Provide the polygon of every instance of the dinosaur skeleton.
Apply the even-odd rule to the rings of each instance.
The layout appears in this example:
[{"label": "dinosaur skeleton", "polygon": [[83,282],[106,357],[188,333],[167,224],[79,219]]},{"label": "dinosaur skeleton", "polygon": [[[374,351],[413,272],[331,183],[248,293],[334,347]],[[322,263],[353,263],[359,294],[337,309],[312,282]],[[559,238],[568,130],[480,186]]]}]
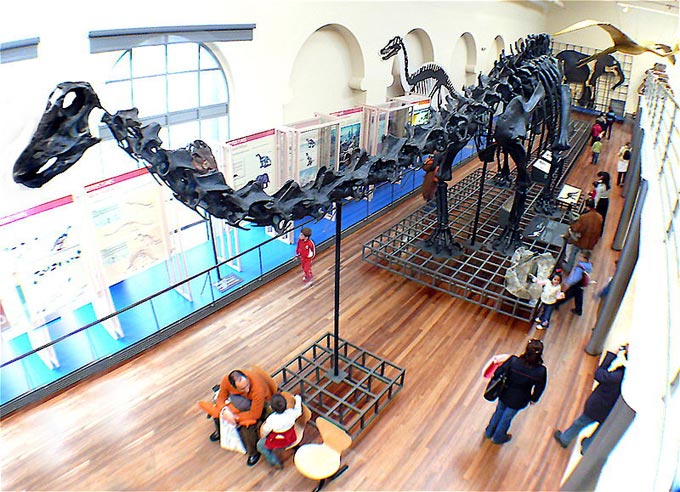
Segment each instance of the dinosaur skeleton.
[{"label": "dinosaur skeleton", "polygon": [[[546,185],[539,200],[539,207],[550,210],[552,203],[552,177],[561,170],[562,160],[560,153],[569,147],[567,135],[569,115],[569,88],[561,83],[563,77],[559,64],[551,55],[549,35],[530,35],[525,42],[520,40],[515,46],[516,52],[506,56],[504,51],[488,76],[479,75],[479,85],[466,87],[464,96],[455,98],[448,97],[445,106],[432,113],[436,116],[420,130],[440,128],[440,133],[435,135],[436,145],[424,145],[425,149],[439,149],[434,162],[438,166],[436,198],[437,210],[437,226],[429,238],[421,244],[422,248],[436,255],[449,256],[459,254],[462,247],[452,240],[449,228],[446,182],[451,180],[454,159],[470,139],[474,140],[481,159],[489,163],[497,156],[504,155],[503,174],[510,178],[508,155],[515,163],[517,172],[514,199],[508,223],[493,244],[493,249],[509,254],[522,243],[519,225],[524,211],[527,193],[531,182],[527,169],[527,162],[535,134],[542,133],[539,148],[549,144],[554,156]],[[504,107],[493,128],[493,117],[501,103]],[[530,129],[531,135],[528,152],[524,144]]]},{"label": "dinosaur skeleton", "polygon": [[[316,179],[302,187],[290,179],[272,196],[263,191],[267,184],[260,180],[252,180],[240,189],[235,190],[228,186],[222,173],[218,171],[211,149],[204,141],[196,140],[183,148],[172,150],[163,149],[161,140],[158,135],[161,128],[157,123],[142,124],[136,107],[111,114],[105,110],[102,120],[108,127],[121,148],[137,161],[142,161],[153,176],[171,188],[179,201],[202,215],[207,214],[226,220],[231,226],[242,227],[243,220],[258,226],[272,226],[279,232],[284,231],[292,221],[310,216],[320,220],[335,202],[347,197],[362,197],[369,185],[398,180],[403,172],[415,162],[418,150],[402,139],[389,135],[384,139],[382,152],[376,156],[369,156],[361,151],[343,171],[335,171],[322,167],[317,171]],[[102,107],[98,97],[88,82],[65,82],[58,85],[50,96],[47,108],[28,146],[15,162],[13,176],[15,181],[34,188],[41,186],[73,165],[87,149],[100,141],[89,132],[88,119],[93,109]]]},{"label": "dinosaur skeleton", "polygon": [[410,92],[427,96],[431,99],[433,107],[439,108],[443,101],[442,90],[448,91],[448,93],[454,97],[460,97],[448,75],[445,69],[439,65],[433,62],[429,62],[422,65],[412,74],[409,73],[408,64],[408,54],[403,40],[400,36],[396,36],[389,41],[385,47],[381,49],[380,53],[383,60],[386,60],[400,53],[403,61],[403,73],[400,72],[402,86]]},{"label": "dinosaur skeleton", "polygon": [[[110,114],[105,109],[102,120],[110,129],[119,146],[136,160],[142,161],[153,176],[170,187],[179,201],[201,214],[207,214],[226,220],[231,226],[242,227],[243,220],[258,226],[273,226],[278,232],[286,230],[292,221],[307,217],[322,218],[334,203],[349,197],[362,198],[370,185],[398,180],[403,172],[420,162],[422,155],[436,152],[438,224],[436,230],[425,243],[425,248],[437,254],[452,255],[461,250],[453,241],[448,226],[446,183],[452,179],[453,160],[467,142],[474,139],[482,159],[489,163],[495,154],[503,152],[511,156],[517,167],[516,191],[510,222],[495,243],[500,250],[507,251],[519,242],[518,229],[530,180],[526,170],[527,152],[523,144],[530,127],[534,133],[544,126],[552,149],[554,154],[568,147],[566,136],[569,106],[568,87],[561,85],[562,74],[556,61],[550,55],[549,36],[544,34],[529,37],[516,45],[517,54],[501,55],[488,77],[479,75],[479,86],[466,88],[465,96],[452,92],[441,109],[433,110],[429,124],[407,128],[408,138],[385,136],[380,154],[371,157],[364,151],[356,152],[343,170],[336,171],[321,167],[314,180],[302,186],[291,179],[272,195],[265,193],[263,183],[254,179],[237,191],[228,186],[207,144],[197,139],[181,149],[163,150],[157,122],[143,125],[135,108]],[[91,135],[87,123],[91,110],[102,107],[95,92],[87,82],[63,82],[50,95],[47,107],[29,144],[14,164],[13,180],[29,187],[39,187],[71,167],[87,149],[100,141]],[[501,102],[505,106],[492,133],[492,118]],[[550,178],[544,192],[549,196]]]}]

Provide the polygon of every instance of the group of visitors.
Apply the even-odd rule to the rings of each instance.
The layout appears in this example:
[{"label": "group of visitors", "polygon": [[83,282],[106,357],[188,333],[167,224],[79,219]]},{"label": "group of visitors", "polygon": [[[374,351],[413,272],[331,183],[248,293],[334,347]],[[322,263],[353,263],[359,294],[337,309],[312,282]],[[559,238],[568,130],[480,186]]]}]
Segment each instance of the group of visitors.
[{"label": "group of visitors", "polygon": [[[591,261],[593,249],[604,232],[605,222],[608,210],[611,187],[611,175],[606,171],[599,171],[596,179],[585,203],[585,212],[569,226],[568,232],[565,238],[567,242],[563,264],[551,279],[533,280],[542,286],[541,301],[541,308],[535,320],[539,330],[548,328],[552,313],[562,304],[573,297],[575,305],[571,312],[580,317],[583,312],[583,288],[587,286],[590,281],[589,277],[593,267]],[[627,169],[631,149],[629,142],[622,146],[619,152],[620,161],[618,169]],[[617,182],[620,187],[625,181],[626,171],[619,171]],[[560,286],[563,280],[565,285],[564,289]],[[563,271],[569,274],[563,278]]]},{"label": "group of visitors", "polygon": [[[611,175],[605,171],[599,171],[591,192],[585,202],[585,211],[570,225],[566,237],[567,242],[564,261],[550,279],[538,279],[534,276],[532,280],[542,286],[541,307],[535,320],[537,330],[544,330],[549,327],[551,315],[561,305],[573,298],[575,307],[570,311],[580,317],[583,313],[584,288],[590,283],[590,276],[593,270],[592,251],[604,232],[604,224],[609,206],[609,196],[611,188]],[[542,358],[544,347],[542,340],[532,339],[528,343],[522,356],[510,356],[494,373],[494,380],[504,376],[505,380],[504,386],[499,395],[497,406],[485,430],[485,436],[497,444],[503,444],[511,440],[512,435],[508,433],[512,420],[520,410],[538,401],[545,389],[547,381],[547,371]],[[627,359],[627,346],[622,346],[616,353],[607,352],[595,375],[597,385],[587,400],[583,411],[565,431],[555,430],[553,436],[560,446],[565,448],[589,425],[599,423],[590,437],[583,440],[581,454],[585,453],[600,427],[611,411],[619,397]],[[610,138],[614,118],[613,113],[600,116],[591,129],[592,164],[597,165],[603,146],[602,141],[604,137]],[[632,146],[628,142],[619,149],[617,168],[617,186],[624,186]]]},{"label": "group of visitors", "polygon": [[[502,445],[512,440],[512,434],[508,433],[511,423],[519,411],[538,402],[547,385],[547,369],[543,363],[544,343],[538,339],[533,339],[528,342],[524,351],[519,357],[512,355],[494,371],[493,379],[504,377],[505,382],[499,394],[496,408],[485,429],[484,436],[496,444]],[[585,453],[619,398],[628,356],[628,345],[620,347],[616,353],[608,351],[595,373],[594,378],[597,385],[586,401],[583,411],[564,432],[557,429],[552,435],[562,448],[567,448],[582,430],[594,423],[598,424],[590,436],[582,440],[581,454]]]},{"label": "group of visitors", "polygon": [[[596,165],[599,163],[599,159],[604,147],[603,141],[606,134],[609,140],[611,137],[611,131],[615,118],[612,112],[606,114],[602,113],[591,127],[591,164]],[[617,185],[622,187],[625,183],[625,179],[631,156],[632,147],[630,142],[627,142],[619,148],[617,158]]]},{"label": "group of visitors", "polygon": [[210,436],[210,441],[220,441],[221,435],[220,418],[235,426],[247,453],[247,466],[254,466],[263,454],[268,463],[276,469],[282,469],[283,465],[274,450],[287,447],[297,439],[294,427],[295,421],[302,413],[302,400],[296,394],[294,407],[289,406],[284,396],[274,391],[266,375],[259,370],[233,370],[224,376],[221,382],[214,402],[201,401],[198,406],[214,419],[216,429]]},{"label": "group of visitors", "polygon": [[[534,278],[535,282],[542,286],[541,298],[541,307],[535,320],[537,330],[544,330],[549,328],[552,313],[561,305],[573,298],[574,302],[573,313],[578,316],[583,315],[583,289],[588,286],[593,268],[591,261],[591,253],[601,236],[604,222],[602,214],[596,210],[595,200],[588,198],[585,203],[585,212],[569,226],[565,239],[567,240],[563,264],[549,280],[541,280]],[[567,273],[566,277],[562,278],[565,271]]]},{"label": "group of visitors", "polygon": [[[301,415],[301,398],[296,396],[293,408],[288,405],[283,395],[275,393],[262,375],[255,371],[235,370],[224,376],[214,402],[199,402],[199,406],[214,419],[216,429],[210,436],[211,441],[220,441],[220,417],[235,425],[246,450],[248,466],[254,466],[262,455],[277,470],[284,466],[274,451],[295,441],[294,421]],[[541,301],[542,307],[535,321],[539,330],[548,329],[552,312],[573,298],[575,307],[570,311],[580,317],[583,313],[584,288],[588,285],[592,271],[591,253],[603,233],[605,220],[608,209],[611,178],[608,172],[600,171],[585,204],[585,212],[569,226],[564,263],[550,279],[532,279],[542,286]],[[531,339],[520,356],[511,355],[495,370],[493,378],[504,376],[505,382],[499,394],[496,408],[483,434],[494,443],[501,445],[510,441],[513,437],[508,431],[513,420],[519,411],[538,402],[547,385],[547,369],[543,363],[544,343],[538,339]],[[565,449],[585,427],[597,422],[598,426],[589,438],[583,440],[581,454],[585,452],[619,397],[627,358],[627,347],[621,346],[617,353],[608,352],[594,375],[598,384],[587,400],[582,414],[564,431],[555,430],[553,437]],[[313,279],[311,268],[316,253],[310,228],[301,229],[295,255],[301,262],[304,284],[311,287]],[[591,129],[592,164],[598,164],[604,135],[610,139],[614,118],[613,114],[601,114]],[[617,186],[624,185],[631,149],[629,141],[619,149]]]}]

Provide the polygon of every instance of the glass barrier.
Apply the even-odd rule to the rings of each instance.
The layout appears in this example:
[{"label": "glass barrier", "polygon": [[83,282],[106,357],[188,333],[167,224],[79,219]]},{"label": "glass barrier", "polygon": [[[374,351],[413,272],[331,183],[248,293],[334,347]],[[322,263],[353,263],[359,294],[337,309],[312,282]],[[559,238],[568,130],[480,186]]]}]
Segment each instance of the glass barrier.
[{"label": "glass barrier", "polygon": [[[185,252],[189,275],[182,281],[170,285],[166,262],[161,262],[109,287],[113,306],[108,315],[98,318],[91,302],[69,311],[60,311],[48,322],[15,336],[8,331],[2,331],[2,352],[0,360],[0,406],[48,386],[78,371],[103,362],[122,350],[139,343],[153,343],[153,336],[176,325],[199,310],[212,306],[227,295],[235,299],[249,291],[247,286],[292,260],[295,254],[295,245],[267,235],[262,227],[252,227],[247,230],[237,229],[241,253],[216,264],[212,242],[208,241]],[[406,171],[399,182],[382,184],[373,188],[369,198],[349,201],[343,207],[343,231],[366,220],[387,207],[417,191],[421,185],[424,173],[418,169]],[[308,220],[295,224],[295,241],[302,226],[312,228],[312,238],[320,249],[332,244],[335,231],[334,213],[318,221]],[[235,265],[240,258],[240,269],[229,265]]]}]

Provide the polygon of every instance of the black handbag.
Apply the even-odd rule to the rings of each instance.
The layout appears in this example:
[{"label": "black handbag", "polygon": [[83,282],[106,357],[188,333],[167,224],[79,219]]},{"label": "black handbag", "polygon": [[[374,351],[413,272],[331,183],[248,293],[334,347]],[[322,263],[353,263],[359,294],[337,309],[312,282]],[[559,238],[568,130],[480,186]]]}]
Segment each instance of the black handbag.
[{"label": "black handbag", "polygon": [[507,380],[507,375],[505,371],[493,377],[492,377],[487,386],[484,393],[484,398],[488,401],[493,402],[498,398],[502,391],[505,387]]}]

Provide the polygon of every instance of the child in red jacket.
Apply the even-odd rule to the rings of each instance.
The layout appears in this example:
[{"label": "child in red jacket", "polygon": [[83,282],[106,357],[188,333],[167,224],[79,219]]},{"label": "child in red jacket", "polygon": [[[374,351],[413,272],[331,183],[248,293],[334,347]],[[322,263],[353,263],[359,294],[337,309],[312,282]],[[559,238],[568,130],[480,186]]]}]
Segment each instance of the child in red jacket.
[{"label": "child in red jacket", "polygon": [[305,227],[301,229],[296,249],[296,256],[300,259],[303,272],[303,281],[307,286],[311,286],[313,282],[312,262],[316,254],[315,249],[315,245],[311,238],[312,232],[310,228]]}]

